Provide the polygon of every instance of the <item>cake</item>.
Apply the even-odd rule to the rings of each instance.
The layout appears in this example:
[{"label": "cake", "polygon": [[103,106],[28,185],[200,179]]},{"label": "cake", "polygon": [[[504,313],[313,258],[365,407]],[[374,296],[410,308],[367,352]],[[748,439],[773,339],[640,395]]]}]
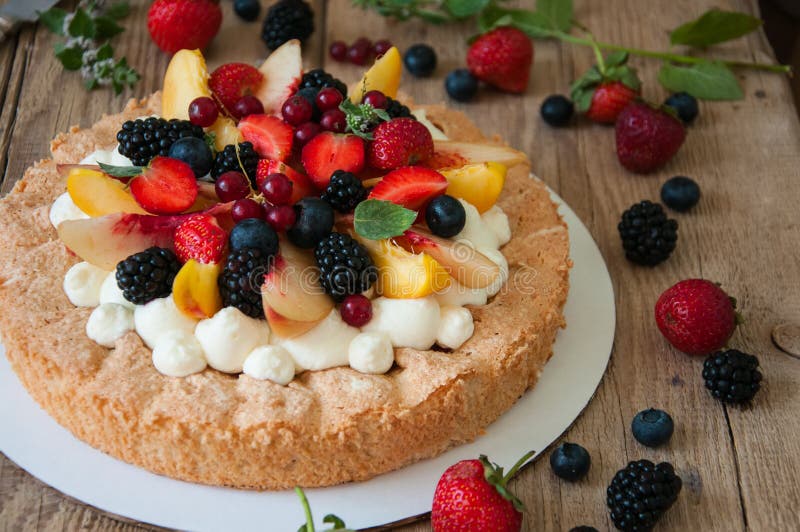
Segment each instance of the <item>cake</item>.
[{"label": "cake", "polygon": [[[86,130],[75,127],[51,141],[52,158],[32,165],[0,205],[2,252],[0,256],[0,329],[8,360],[29,393],[54,419],[80,439],[110,455],[156,473],[191,482],[252,489],[326,486],[369,478],[439,454],[456,445],[473,440],[534,385],[551,355],[557,331],[565,325],[562,310],[568,293],[569,233],[542,181],[531,177],[528,159],[495,138],[488,138],[463,114],[439,105],[411,105],[415,117],[441,139],[425,164],[447,176],[447,193],[457,192],[455,172],[466,163],[487,164],[470,158],[468,147],[481,147],[481,153],[505,154],[508,169],[497,202],[480,213],[460,196],[470,225],[495,236],[494,250],[471,246],[472,254],[504,265],[494,288],[469,289],[451,277],[412,297],[397,297],[386,274],[393,260],[376,254],[375,241],[360,235],[347,215],[338,214],[334,229],[370,252],[377,274],[364,294],[373,308],[372,320],[361,328],[342,323],[340,295],[326,289],[332,310],[306,325],[283,320],[267,294],[262,300],[267,319],[246,316],[231,298],[215,305],[193,284],[179,296],[177,279],[172,294],[136,305],[123,299],[119,277],[105,260],[83,264],[87,254],[64,229],[67,221],[84,230],[107,213],[90,218],[69,199],[80,195],[72,188],[64,198],[66,181],[87,172],[102,174],[92,163],[102,157],[118,163],[117,135],[124,122],[163,114],[178,100],[184,109],[193,98],[174,93],[169,69],[163,93],[129,102],[121,113],[106,116]],[[385,244],[401,257],[442,268],[430,241],[446,247],[454,239],[435,237],[421,219]],[[384,73],[394,56],[390,50],[350,94],[379,90],[398,98],[396,82]],[[299,63],[299,45],[292,41],[271,55],[262,71]],[[264,105],[264,115],[279,115],[286,88],[272,86],[257,93]],[[427,339],[396,337],[405,317],[416,327],[433,327]],[[203,189],[193,207],[222,219],[230,215],[217,201],[201,204]],[[114,248],[121,226],[86,245]],[[221,344],[240,345],[255,342],[247,357],[230,355]],[[190,269],[198,277],[206,266],[221,276],[229,266],[224,260]],[[279,257],[293,257],[286,235],[281,234]],[[217,149],[222,151],[226,125],[215,124]],[[380,358],[376,342],[390,345],[391,359]],[[170,66],[203,57],[178,53]],[[377,188],[387,170],[364,178]],[[270,265],[276,272],[282,260],[277,258]],[[179,277],[189,262],[184,255]],[[175,250],[171,239],[161,247]],[[179,297],[195,298],[191,306]],[[187,334],[166,330],[187,328]]]}]

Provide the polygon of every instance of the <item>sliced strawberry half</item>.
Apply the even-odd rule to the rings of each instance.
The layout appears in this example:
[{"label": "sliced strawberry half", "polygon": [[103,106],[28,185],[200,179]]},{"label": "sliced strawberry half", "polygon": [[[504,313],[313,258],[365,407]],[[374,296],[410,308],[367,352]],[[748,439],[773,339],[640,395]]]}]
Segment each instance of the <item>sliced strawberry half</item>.
[{"label": "sliced strawberry half", "polygon": [[230,115],[234,116],[234,106],[243,96],[255,94],[264,80],[264,76],[256,67],[243,63],[228,63],[222,65],[212,72],[208,81],[209,88]]},{"label": "sliced strawberry half", "polygon": [[364,140],[354,135],[346,135],[324,132],[317,135],[303,147],[301,158],[303,166],[310,178],[318,189],[324,189],[328,185],[331,176],[337,169],[353,173],[358,173],[364,168],[365,158]]},{"label": "sliced strawberry half", "polygon": [[167,157],[157,156],[150,162],[149,166],[143,169],[142,174],[133,178],[130,182],[130,190],[135,200],[148,212],[154,214],[178,214],[188,209],[193,205],[198,194],[198,185],[193,171],[189,165],[182,161]]},{"label": "sliced strawberry half", "polygon": [[245,140],[251,142],[259,157],[284,161],[291,155],[294,132],[291,126],[287,124],[277,117],[263,114],[252,114],[239,121],[238,128]]},{"label": "sliced strawberry half", "polygon": [[293,184],[292,189],[292,196],[290,200],[291,204],[295,203],[306,196],[316,195],[316,190],[310,179],[304,174],[295,170],[283,162],[269,159],[263,159],[258,162],[256,177],[256,181],[259,188],[268,175],[275,173],[280,173],[286,175]]},{"label": "sliced strawberry half", "polygon": [[216,264],[222,260],[227,241],[227,234],[217,221],[215,217],[209,214],[196,214],[186,219],[175,229],[174,240],[174,246],[177,257],[183,263],[193,259],[204,264]]},{"label": "sliced strawberry half", "polygon": [[417,166],[409,166],[392,171],[377,183],[369,194],[369,199],[387,200],[412,210],[419,211],[433,198],[442,194],[446,191],[448,184],[447,179],[437,171],[428,168]]}]

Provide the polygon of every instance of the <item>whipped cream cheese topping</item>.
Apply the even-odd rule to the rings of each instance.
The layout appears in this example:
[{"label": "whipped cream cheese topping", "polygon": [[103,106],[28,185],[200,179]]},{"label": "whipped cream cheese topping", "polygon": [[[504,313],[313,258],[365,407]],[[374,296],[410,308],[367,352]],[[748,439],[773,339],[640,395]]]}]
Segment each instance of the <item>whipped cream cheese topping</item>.
[{"label": "whipped cream cheese topping", "polygon": [[379,332],[365,332],[356,336],[350,343],[348,351],[348,358],[350,367],[362,373],[375,374],[384,374],[391,368],[394,362],[394,349],[387,334]]},{"label": "whipped cream cheese topping", "polygon": [[184,377],[204,370],[207,364],[202,347],[196,337],[192,334],[183,330],[174,330],[161,335],[152,351],[152,357],[155,368],[162,374],[173,377]]},{"label": "whipped cream cheese topping", "polygon": [[100,149],[96,150],[81,160],[80,164],[93,165],[100,163],[118,166],[131,166],[132,164],[131,160],[118,152],[118,145],[111,150],[104,150]]},{"label": "whipped cream cheese topping", "polygon": [[280,346],[274,345],[268,345],[255,348],[246,358],[243,365],[243,373],[252,378],[260,380],[269,380],[277,384],[286,385],[293,380],[295,373],[295,363],[292,357],[287,350]]},{"label": "whipped cream cheese topping", "polygon": [[348,366],[348,350],[350,343],[359,333],[358,329],[348,325],[342,320],[339,310],[334,308],[325,319],[309,331],[295,338],[285,339],[274,338],[274,343],[283,347],[290,353],[298,367],[303,370],[320,370],[340,366]]},{"label": "whipped cream cheese topping", "polygon": [[105,303],[98,306],[93,310],[88,319],[86,325],[86,333],[88,337],[100,345],[111,348],[115,346],[116,341],[130,331],[134,330],[134,318],[132,310],[123,306],[113,303]]},{"label": "whipped cream cheese topping", "polygon": [[423,298],[403,299],[392,299],[384,297],[378,297],[372,301],[373,309],[373,318],[361,329],[366,332],[381,332],[386,334],[394,347],[408,347],[421,350],[429,349],[435,343],[439,327],[440,315],[439,305],[434,296],[428,296]]},{"label": "whipped cream cheese topping", "polygon": [[202,320],[196,325],[195,335],[201,346],[208,364],[215,369],[228,373],[241,373],[246,358],[256,347],[268,344],[270,336],[270,330],[266,321],[252,318],[233,307],[226,307],[216,313],[213,317]]},{"label": "whipped cream cheese topping", "polygon": [[441,309],[441,316],[436,339],[436,343],[442,347],[453,349],[457,349],[473,335],[474,331],[474,324],[472,314],[468,309],[457,306],[443,306]]},{"label": "whipped cream cheese topping", "polygon": [[119,287],[116,280],[116,272],[113,271],[108,273],[100,288],[99,302],[101,305],[107,303],[114,303],[123,306],[132,310],[136,309],[136,305],[124,298],[122,290]]},{"label": "whipped cream cheese topping", "polygon": [[64,279],[63,288],[68,298],[73,305],[80,307],[93,307],[99,305],[100,292],[102,284],[108,272],[87,262],[80,262],[71,267],[67,272]]},{"label": "whipped cream cheese topping", "polygon": [[56,198],[49,211],[49,219],[54,228],[58,228],[59,224],[65,221],[83,219],[87,219],[90,217],[82,211],[74,202],[68,193],[66,192]]},{"label": "whipped cream cheese topping", "polygon": [[193,334],[197,320],[187,316],[180,311],[175,304],[171,295],[167,297],[155,299],[144,305],[137,305],[134,311],[134,322],[136,331],[148,347],[152,349],[157,344],[158,340],[163,334],[177,330]]}]

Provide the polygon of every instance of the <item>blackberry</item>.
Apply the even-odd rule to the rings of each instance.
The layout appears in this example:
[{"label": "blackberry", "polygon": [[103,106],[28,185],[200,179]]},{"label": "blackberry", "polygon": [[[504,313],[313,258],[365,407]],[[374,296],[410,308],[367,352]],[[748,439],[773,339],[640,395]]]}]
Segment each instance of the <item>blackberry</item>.
[{"label": "blackberry", "polygon": [[122,290],[124,298],[134,304],[145,304],[155,299],[170,296],[173,281],[181,266],[175,254],[170,249],[155,247],[151,247],[143,251],[132,255],[117,264],[115,276],[117,281],[118,287]]},{"label": "blackberry", "polygon": [[314,32],[314,25],[313,12],[309,4],[302,0],[280,0],[269,8],[262,27],[261,38],[270,49],[274,50],[291,39],[299,39],[302,43]]},{"label": "blackberry", "polygon": [[677,240],[677,231],[678,225],[676,221],[668,218],[660,204],[644,200],[639,203],[635,204],[623,213],[618,229],[627,259],[641,265],[654,266],[666,260],[675,248]]},{"label": "blackberry", "polygon": [[351,173],[340,170],[336,170],[331,177],[330,181],[325,191],[320,198],[327,202],[336,210],[344,214],[352,212],[355,209],[356,205],[365,199],[367,194],[366,190],[359,179]]},{"label": "blackberry", "polygon": [[713,353],[705,360],[702,374],[706,387],[715,398],[723,402],[735,404],[747,402],[751,400],[759,390],[762,378],[757,357],[733,349]]},{"label": "blackberry", "polygon": [[204,132],[202,128],[193,124],[187,120],[172,119],[168,121],[162,118],[151,117],[143,119],[130,120],[123,123],[121,128],[117,133],[116,138],[119,144],[118,150],[120,154],[131,159],[133,166],[146,166],[156,155],[168,156],[169,149],[176,140],[186,137],[204,138]]},{"label": "blackberry", "polygon": [[377,279],[377,269],[374,265],[366,249],[348,235],[340,233],[333,232],[319,242],[315,249],[315,257],[320,270],[320,282],[323,288],[335,301],[340,302],[348,295],[361,293],[369,289]]},{"label": "blackberry", "polygon": [[391,118],[411,118],[416,120],[416,118],[411,112],[409,108],[397,100],[387,96],[387,106],[385,110]]},{"label": "blackberry", "polygon": [[249,179],[251,188],[257,190],[256,177],[259,158],[251,142],[243,142],[238,144],[238,157],[237,154],[237,147],[232,144],[225,146],[223,150],[217,153],[211,172],[211,176],[215,179],[224,173],[228,171],[244,172]]},{"label": "blackberry", "polygon": [[607,490],[607,505],[610,510],[610,516],[617,529],[628,532],[650,531],[661,517],[675,502],[682,486],[681,478],[676,475],[671,464],[664,462],[657,465],[647,459],[630,463],[623,469],[617,472]]},{"label": "blackberry", "polygon": [[264,318],[264,313],[260,288],[270,265],[270,258],[257,248],[242,248],[229,254],[217,282],[224,307],[233,306],[251,318]]},{"label": "blackberry", "polygon": [[317,68],[309,71],[303,74],[298,90],[299,93],[303,89],[316,89],[318,93],[323,87],[332,87],[338,90],[345,99],[347,96],[347,86],[340,80],[334,77],[323,69]]}]

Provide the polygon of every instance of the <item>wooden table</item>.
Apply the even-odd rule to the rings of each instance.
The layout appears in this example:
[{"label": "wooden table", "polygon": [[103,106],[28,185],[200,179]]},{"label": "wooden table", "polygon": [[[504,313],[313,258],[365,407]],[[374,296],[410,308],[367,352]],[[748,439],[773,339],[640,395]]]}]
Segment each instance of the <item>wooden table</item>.
[{"label": "wooden table", "polygon": [[[800,323],[800,126],[786,80],[779,75],[750,71],[737,72],[747,97],[743,101],[701,104],[701,113],[678,156],[664,170],[645,177],[626,172],[615,159],[613,129],[583,122],[566,129],[550,129],[538,117],[539,104],[549,93],[567,93],[569,82],[589,67],[594,58],[588,49],[537,40],[532,82],[522,98],[483,90],[475,104],[453,106],[466,112],[487,132],[496,132],[530,155],[535,171],[571,205],[595,237],[612,273],[618,309],[616,339],[612,361],[594,400],[564,438],[585,445],[594,461],[588,478],[574,485],[559,481],[543,459],[522,473],[512,486],[528,507],[525,530],[564,531],[583,523],[605,531],[611,526],[605,505],[605,488],[616,470],[637,458],[672,461],[685,483],[678,502],[661,523],[659,530],[779,531],[800,530],[800,420],[800,360],[777,349],[770,339],[771,328],[782,322]],[[168,60],[150,41],[145,28],[146,5],[137,5],[115,45],[142,74],[141,83],[118,99],[109,91],[84,92],[77,74],[64,73],[52,56],[53,37],[40,27],[26,27],[17,38],[0,45],[0,168],[5,169],[1,192],[6,193],[28,165],[47,156],[48,139],[73,124],[90,125],[102,115],[119,109],[127,97],[143,96],[158,88]],[[737,299],[746,321],[732,338],[732,346],[759,355],[767,383],[751,408],[727,408],[710,398],[700,379],[702,359],[692,359],[670,348],[655,327],[652,308],[659,294],[677,280],[700,276],[718,281]],[[348,0],[316,1],[317,31],[305,49],[307,67],[322,65],[349,82],[360,76],[360,68],[332,63],[325,51],[331,39],[354,40],[357,36],[388,37],[402,49],[415,42],[428,42],[437,49],[440,64],[433,79],[403,85],[418,102],[445,101],[442,83],[445,73],[463,64],[472,25],[433,27],[419,23],[393,24],[351,8]],[[703,199],[692,212],[675,216],[680,224],[678,249],[670,260],[654,269],[635,267],[624,259],[615,226],[623,209],[644,198],[657,200],[662,182],[674,174],[691,175],[702,185]],[[675,0],[656,3],[637,0],[576,1],[576,17],[602,40],[661,49],[667,41],[667,31],[713,6],[757,13],[755,0]],[[68,499],[0,456],[0,527],[4,530],[132,530],[140,528]],[[258,36],[259,24],[244,24],[231,14],[230,1],[224,1],[225,25],[207,54],[211,67],[232,60],[255,62],[266,55]],[[632,439],[629,426],[636,411],[652,406],[670,411],[678,427],[668,447],[651,451]],[[718,48],[718,55],[770,62],[774,58],[762,32]],[[634,59],[645,81],[644,96],[660,102],[666,94],[655,81],[658,62]],[[428,522],[408,526],[405,530],[428,530]],[[318,514],[337,509],[316,508]]]}]

